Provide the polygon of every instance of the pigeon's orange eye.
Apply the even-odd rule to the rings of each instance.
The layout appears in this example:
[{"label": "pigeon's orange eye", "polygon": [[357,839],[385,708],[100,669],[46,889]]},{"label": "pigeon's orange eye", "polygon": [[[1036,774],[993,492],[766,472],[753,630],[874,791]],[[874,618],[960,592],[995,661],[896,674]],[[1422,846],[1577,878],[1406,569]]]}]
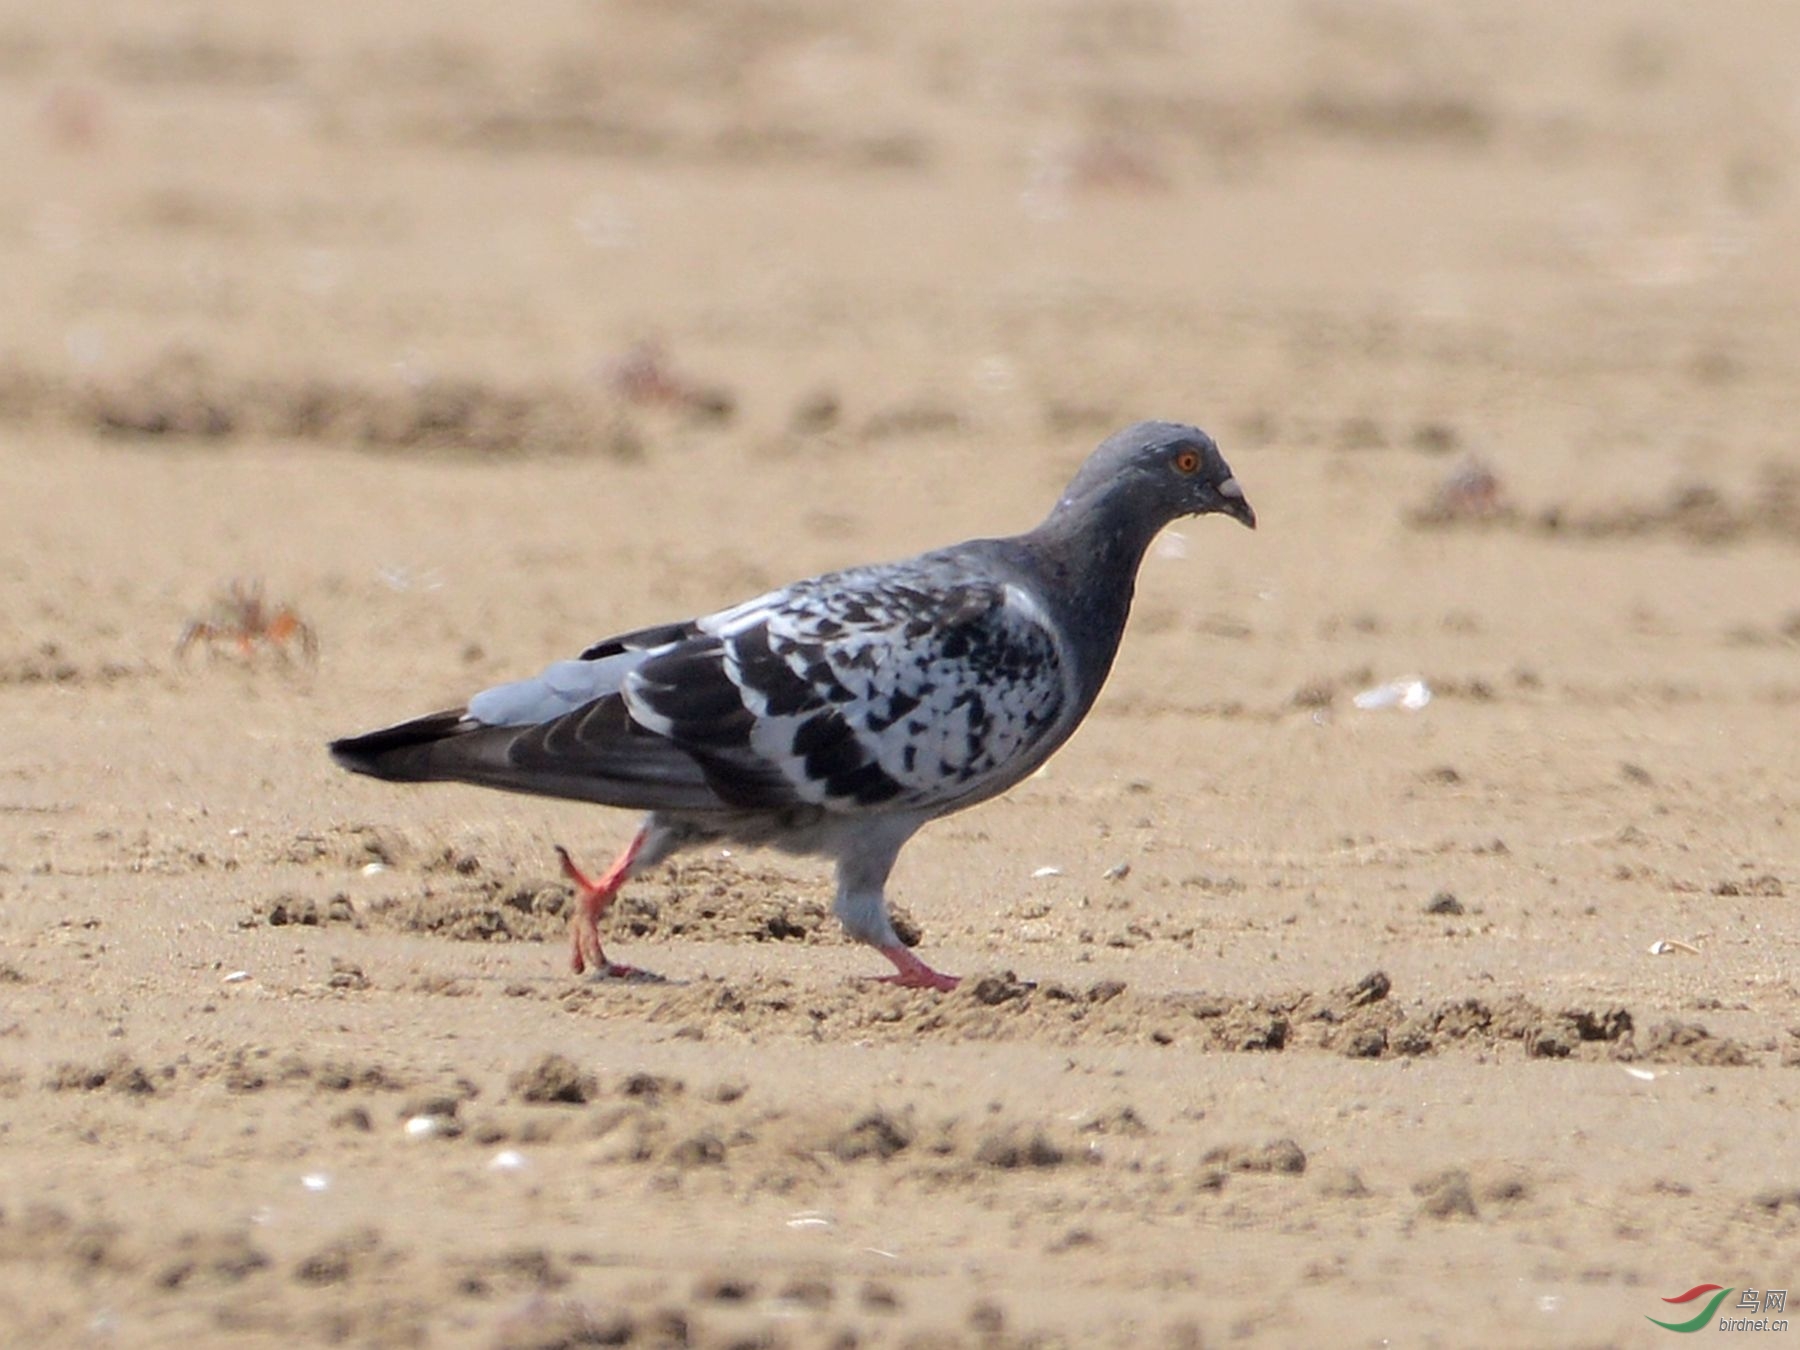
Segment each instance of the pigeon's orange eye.
[{"label": "pigeon's orange eye", "polygon": [[1201,457],[1197,451],[1190,449],[1186,449],[1178,453],[1173,460],[1173,464],[1177,471],[1183,474],[1194,474],[1200,466]]}]

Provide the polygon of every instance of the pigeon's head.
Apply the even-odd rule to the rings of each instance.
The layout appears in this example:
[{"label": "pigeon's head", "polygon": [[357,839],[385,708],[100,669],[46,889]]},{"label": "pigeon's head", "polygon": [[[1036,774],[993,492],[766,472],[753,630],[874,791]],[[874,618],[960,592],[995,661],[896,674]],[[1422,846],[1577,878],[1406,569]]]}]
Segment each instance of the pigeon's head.
[{"label": "pigeon's head", "polygon": [[1222,512],[1254,530],[1256,515],[1211,436],[1193,426],[1166,422],[1143,422],[1118,432],[1100,444],[1079,471],[1059,505],[1071,508],[1097,497],[1128,503],[1135,514],[1159,526],[1182,516]]}]

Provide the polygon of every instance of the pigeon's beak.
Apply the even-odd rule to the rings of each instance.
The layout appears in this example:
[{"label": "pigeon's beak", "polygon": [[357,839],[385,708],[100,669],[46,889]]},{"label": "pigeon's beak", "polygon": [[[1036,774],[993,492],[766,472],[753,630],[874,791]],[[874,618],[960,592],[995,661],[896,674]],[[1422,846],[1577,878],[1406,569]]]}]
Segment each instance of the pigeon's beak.
[{"label": "pigeon's beak", "polygon": [[1256,529],[1256,519],[1255,512],[1244,496],[1243,490],[1234,477],[1227,477],[1217,485],[1217,491],[1223,500],[1219,510],[1224,513],[1230,515],[1252,530]]}]

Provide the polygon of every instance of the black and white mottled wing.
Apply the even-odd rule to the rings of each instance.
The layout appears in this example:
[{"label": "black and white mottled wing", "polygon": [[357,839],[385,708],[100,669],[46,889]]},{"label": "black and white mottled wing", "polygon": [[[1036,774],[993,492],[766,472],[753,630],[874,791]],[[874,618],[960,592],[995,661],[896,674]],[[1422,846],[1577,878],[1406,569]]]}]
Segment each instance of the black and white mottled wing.
[{"label": "black and white mottled wing", "polygon": [[1034,602],[1017,586],[922,566],[849,571],[790,587],[698,621],[698,636],[651,654],[626,676],[621,694],[632,720],[693,755],[722,799],[734,806],[758,810],[808,805],[841,811],[865,807],[936,809],[998,793],[1032,769],[1052,747],[1071,699],[1069,674],[1056,635]]},{"label": "black and white mottled wing", "polygon": [[592,645],[579,659],[554,663],[536,676],[487,689],[460,708],[333,744],[338,761],[363,772],[405,780],[449,779],[630,807],[694,812],[916,810],[930,814],[996,794],[1030,772],[1061,740],[1075,704],[1072,672],[1057,633],[1025,589],[940,554],[909,563],[841,572],[794,585],[699,620],[636,631]]}]

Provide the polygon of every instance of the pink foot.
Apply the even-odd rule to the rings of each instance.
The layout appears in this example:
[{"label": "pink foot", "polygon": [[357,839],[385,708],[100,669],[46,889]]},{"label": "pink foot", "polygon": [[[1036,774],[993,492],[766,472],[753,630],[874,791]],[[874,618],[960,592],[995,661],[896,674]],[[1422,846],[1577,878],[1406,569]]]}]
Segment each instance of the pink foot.
[{"label": "pink foot", "polygon": [[571,925],[571,968],[577,975],[590,968],[600,977],[623,977],[638,973],[635,968],[611,962],[605,957],[598,931],[598,922],[617,895],[646,839],[648,832],[641,830],[602,876],[596,880],[586,876],[573,861],[567,850],[560,846],[556,848],[564,872],[577,888],[577,906]]},{"label": "pink foot", "polygon": [[947,992],[955,989],[960,982],[960,977],[939,972],[929,966],[903,945],[878,948],[881,952],[896,968],[896,974],[877,978],[877,982],[888,983],[903,988],[921,988]]}]

